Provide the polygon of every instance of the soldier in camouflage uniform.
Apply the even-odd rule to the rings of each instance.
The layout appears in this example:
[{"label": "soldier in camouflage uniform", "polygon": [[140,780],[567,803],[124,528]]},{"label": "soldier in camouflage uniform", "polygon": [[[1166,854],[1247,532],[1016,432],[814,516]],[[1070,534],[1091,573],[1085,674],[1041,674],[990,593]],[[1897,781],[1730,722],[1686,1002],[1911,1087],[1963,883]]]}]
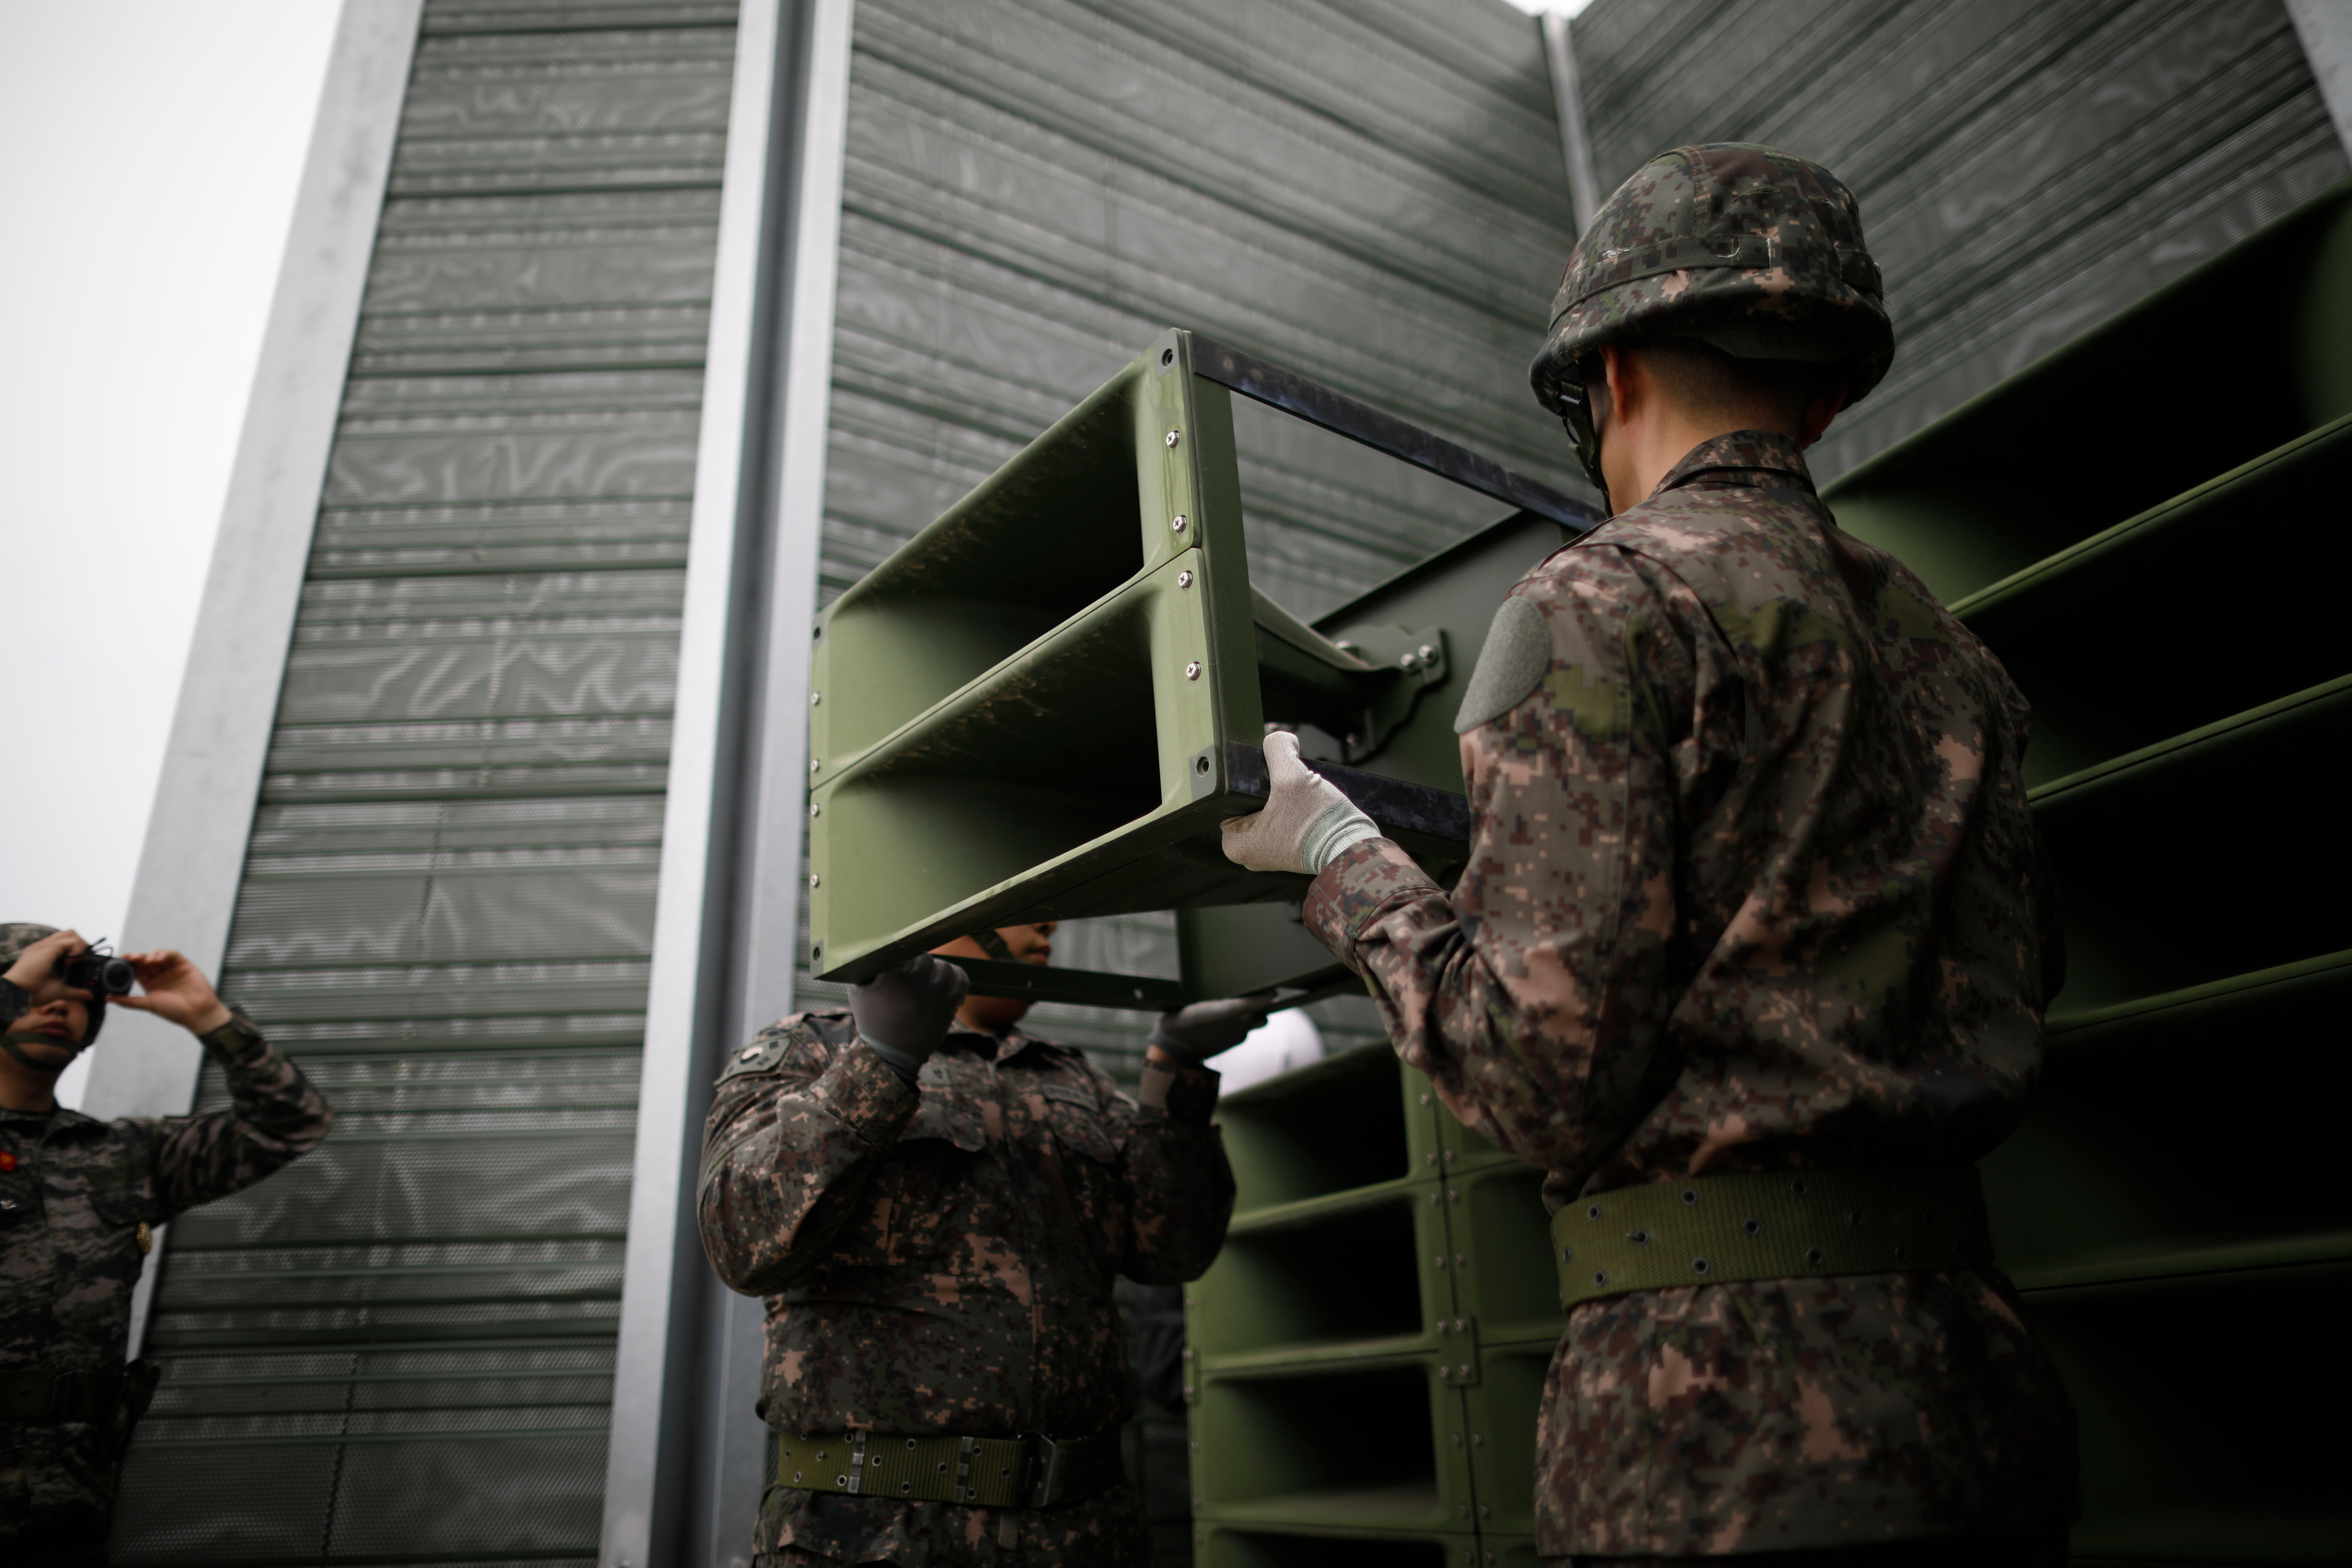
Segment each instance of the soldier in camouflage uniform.
[{"label": "soldier in camouflage uniform", "polygon": [[[1276,786],[1263,813],[1227,824],[1228,853],[1249,867],[1314,873],[1306,920],[1369,983],[1398,1047],[1468,1126],[1543,1168],[1568,1319],[1540,1416],[1537,1546],[1549,1563],[1656,1562],[1734,1552],[1760,1563],[2061,1563],[2074,1481],[2072,1410],[2004,1279],[1990,1268],[1972,1165],[2014,1128],[2041,1068],[2042,1011],[2063,975],[2053,890],[2020,782],[2029,710],[2000,664],[1898,560],[1837,530],[1800,454],[1886,370],[1894,342],[1852,195],[1825,170],[1769,148],[1710,144],[1660,155],[1612,196],[1571,256],[1533,379],[1617,511],[1519,582],[1497,614],[1455,722],[1475,825],[1468,865],[1450,896],[1274,736],[1265,742]],[[1944,1267],[1904,1268],[1904,1208],[1864,1200],[1874,1193],[1935,1193]],[[1702,1226],[1719,1212],[1727,1240],[1673,1252],[1668,1226]],[[1801,1205],[1829,1190],[1866,1195],[1827,1219]],[[1829,1239],[1784,1248],[1780,1231]]]},{"label": "soldier in camouflage uniform", "polygon": [[274,1052],[247,1016],[223,1005],[204,975],[180,953],[164,951],[124,955],[145,994],[113,997],[113,1004],[152,1013],[190,1029],[224,1069],[235,1104],[227,1110],[182,1118],[99,1121],[55,1104],[57,1077],[100,1033],[108,999],[68,986],[53,973],[57,961],[88,950],[76,932],[20,922],[0,925],[0,1559],[13,1568],[101,1563],[121,1452],[155,1382],[146,1363],[125,1363],[131,1295],[155,1228],[182,1212],[249,1186],[319,1144],[332,1121],[328,1102],[294,1066]]},{"label": "soldier in camouflage uniform", "polygon": [[[698,1204],[705,1251],[731,1289],[765,1298],[767,1345],[760,1410],[772,1430],[771,1479],[756,1524],[755,1563],[1140,1565],[1151,1560],[1140,1502],[1122,1472],[1118,1430],[1134,1410],[1126,1338],[1113,1296],[1114,1276],[1172,1285],[1202,1275],[1221,1247],[1235,1189],[1211,1114],[1219,1075],[1199,1065],[1262,1020],[1267,997],[1201,1004],[1167,1016],[1154,1032],[1139,1101],[1128,1099],[1081,1054],[1020,1030],[1025,1002],[967,995],[962,970],[927,954],[851,991],[849,1009],[793,1016],[762,1031],[728,1064],[708,1121]],[[1051,922],[962,938],[940,952],[1047,962]]]}]

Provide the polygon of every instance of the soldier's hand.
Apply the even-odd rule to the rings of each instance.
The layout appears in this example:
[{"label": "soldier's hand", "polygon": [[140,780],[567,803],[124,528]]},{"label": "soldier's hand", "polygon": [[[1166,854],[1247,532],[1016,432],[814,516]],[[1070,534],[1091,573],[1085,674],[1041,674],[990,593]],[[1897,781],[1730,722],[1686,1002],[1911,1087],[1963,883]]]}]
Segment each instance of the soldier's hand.
[{"label": "soldier's hand", "polygon": [[1223,846],[1228,858],[1251,870],[1299,872],[1313,876],[1353,844],[1380,836],[1377,826],[1334,785],[1310,770],[1300,758],[1296,735],[1278,731],[1264,739],[1271,790],[1265,806],[1255,815],[1226,819],[1223,824]]},{"label": "soldier's hand", "polygon": [[1248,1034],[1265,1022],[1276,994],[1269,990],[1238,997],[1196,1003],[1164,1014],[1147,1039],[1153,1057],[1187,1065],[1196,1064],[1240,1044]]},{"label": "soldier's hand", "polygon": [[127,994],[112,999],[115,1005],[155,1015],[201,1036],[230,1021],[230,1013],[203,973],[185,956],[171,949],[124,954],[145,994]]},{"label": "soldier's hand", "polygon": [[969,988],[969,978],[960,967],[930,953],[920,953],[876,976],[872,981],[848,987],[848,1004],[861,1037],[908,1079],[941,1044]]},{"label": "soldier's hand", "polygon": [[89,944],[74,930],[59,930],[24,949],[2,977],[24,989],[35,1007],[55,1000],[93,1001],[90,992],[67,985],[53,973],[58,962],[86,951]]}]

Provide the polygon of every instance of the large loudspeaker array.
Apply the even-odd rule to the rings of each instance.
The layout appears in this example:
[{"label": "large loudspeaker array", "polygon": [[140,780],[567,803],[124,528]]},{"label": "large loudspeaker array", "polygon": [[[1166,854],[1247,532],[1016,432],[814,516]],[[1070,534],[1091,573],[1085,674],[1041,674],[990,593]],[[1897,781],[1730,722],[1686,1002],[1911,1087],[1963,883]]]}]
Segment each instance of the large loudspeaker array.
[{"label": "large loudspeaker array", "polygon": [[[1449,719],[1502,587],[1594,515],[1578,503],[1336,394],[1188,332],[1172,330],[833,605],[816,628],[811,700],[810,968],[825,979],[856,980],[972,929],[1037,920],[1265,904],[1268,910],[1186,939],[1206,967],[1184,984],[1066,972],[1010,973],[975,963],[975,984],[1060,1000],[1154,1006],[1246,981],[1330,980],[1331,961],[1280,914],[1304,896],[1305,879],[1244,872],[1222,855],[1217,824],[1260,805],[1267,790],[1261,743],[1269,721],[1299,730],[1308,755],[1391,835],[1441,871],[1458,865],[1469,827]],[[1495,498],[1496,525],[1311,627],[1250,584],[1232,398],[1234,391]]]}]

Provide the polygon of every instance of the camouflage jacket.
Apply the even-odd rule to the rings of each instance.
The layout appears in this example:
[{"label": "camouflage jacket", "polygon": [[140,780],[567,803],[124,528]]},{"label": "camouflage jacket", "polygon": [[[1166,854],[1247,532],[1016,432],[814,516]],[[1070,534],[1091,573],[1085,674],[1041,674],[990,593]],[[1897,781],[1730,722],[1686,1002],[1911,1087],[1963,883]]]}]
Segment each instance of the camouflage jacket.
[{"label": "camouflage jacket", "polygon": [[[2043,1006],[2061,973],[2053,889],[2019,775],[2029,710],[1999,663],[1899,562],[1835,529],[1792,440],[1749,431],[1701,444],[1639,505],[1550,557],[1514,588],[1496,625],[1532,642],[1523,673],[1460,738],[1475,825],[1468,865],[1450,898],[1389,841],[1360,843],[1321,873],[1307,904],[1309,927],[1368,980],[1399,1048],[1471,1126],[1547,1171],[1546,1200],[1691,1174],[1974,1163],[2011,1131],[2039,1075]],[[1997,1276],[1972,1272],[1693,1286],[1586,1302],[1573,1313],[1552,1370],[1541,1434],[1538,1510],[1544,1554],[1714,1553],[1801,1548],[2042,1523],[2071,1509],[2072,1444],[2064,1398]]]},{"label": "camouflage jacket", "polygon": [[[0,1110],[0,1371],[63,1371],[120,1368],[126,1355],[132,1289],[140,1276],[152,1228],[194,1206],[228,1195],[261,1180],[321,1142],[333,1119],[325,1099],[294,1065],[273,1050],[249,1018],[234,1012],[230,1022],[200,1038],[222,1067],[234,1101],[230,1108],[200,1115],[100,1121],[62,1107],[43,1113]],[[0,1423],[0,1531],[30,1514],[78,1508],[103,1510],[111,1489],[111,1458],[94,1423]],[[22,1012],[22,992],[1,979],[0,1012],[12,1018]]]},{"label": "camouflage jacket", "polygon": [[[708,1121],[698,1204],[705,1251],[729,1287],[766,1298],[767,1343],[760,1411],[772,1428],[797,1433],[1085,1435],[1114,1428],[1131,1415],[1134,1394],[1112,1278],[1174,1284],[1198,1278],[1221,1247],[1235,1189],[1211,1114],[1218,1075],[1202,1068],[1177,1072],[1165,1110],[1139,1109],[1079,1053],[1013,1030],[1003,1040],[957,1027],[911,1087],[859,1044],[846,1012],[791,1017],[763,1031],[728,1065]],[[1143,1563],[1148,1548],[1131,1492],[989,1518],[990,1510],[771,1489],[762,1505],[757,1548],[810,1551],[844,1561],[956,1562],[1009,1546],[1026,1563]]]}]

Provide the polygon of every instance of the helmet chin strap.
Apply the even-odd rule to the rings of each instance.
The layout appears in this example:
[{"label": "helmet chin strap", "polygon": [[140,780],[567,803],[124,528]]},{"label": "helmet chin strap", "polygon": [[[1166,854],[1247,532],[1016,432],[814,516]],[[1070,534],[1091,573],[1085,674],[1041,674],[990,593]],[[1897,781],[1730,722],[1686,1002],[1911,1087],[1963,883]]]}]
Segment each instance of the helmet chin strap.
[{"label": "helmet chin strap", "polygon": [[68,1061],[55,1066],[32,1059],[17,1042],[37,1040],[53,1047],[63,1044],[51,1037],[29,1033],[0,1035],[0,1049],[27,1068],[43,1073],[60,1071],[89,1045],[87,1040],[73,1045]]},{"label": "helmet chin strap", "polygon": [[1012,961],[1015,958],[1009,946],[994,928],[984,928],[971,933],[973,939],[992,959],[999,961]]}]

